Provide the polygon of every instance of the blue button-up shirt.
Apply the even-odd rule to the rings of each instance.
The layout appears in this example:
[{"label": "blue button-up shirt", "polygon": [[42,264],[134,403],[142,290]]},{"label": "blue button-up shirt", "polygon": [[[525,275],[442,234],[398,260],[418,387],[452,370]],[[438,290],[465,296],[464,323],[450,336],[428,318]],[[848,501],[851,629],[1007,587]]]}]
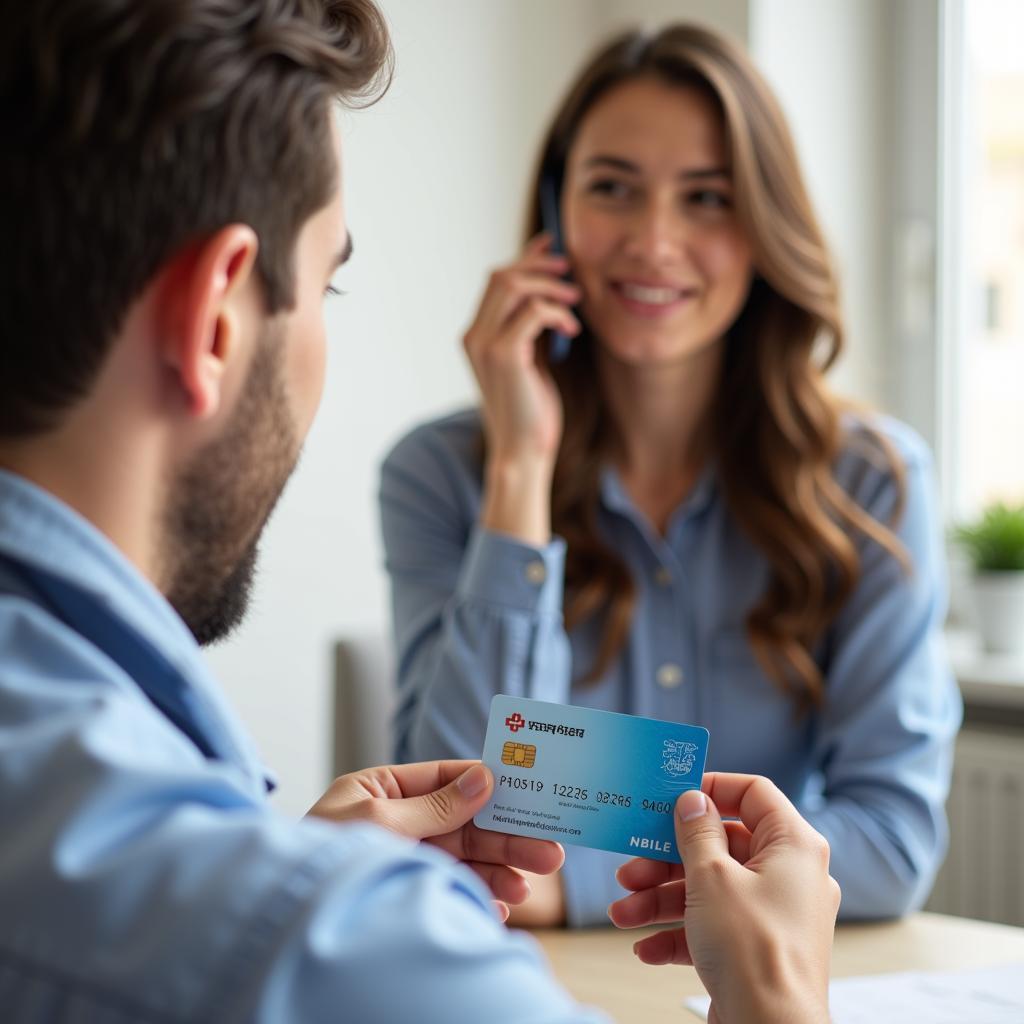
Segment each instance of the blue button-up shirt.
[{"label": "blue button-up shirt", "polygon": [[[6,1023],[89,1021],[93,1024],[281,1022],[581,1022],[599,1019],[576,1007],[550,976],[534,943],[497,923],[486,890],[473,873],[440,852],[368,826],[288,821],[266,805],[266,774],[206,670],[192,636],[168,604],[103,535],[65,505],[16,476],[0,471],[0,1017]],[[128,674],[112,653],[83,635],[32,585],[32,571],[57,581],[82,611],[121,624],[152,654],[153,671]],[[169,676],[178,680],[183,731],[153,704],[154,687]]]},{"label": "blue button-up shirt", "polygon": [[[841,915],[847,919],[896,916],[924,903],[946,848],[945,804],[962,704],[944,652],[941,632],[946,586],[942,538],[928,450],[909,428],[881,416],[872,424],[890,440],[906,470],[906,509],[895,531],[914,564],[910,573],[875,543],[856,537],[862,572],[859,584],[818,648],[827,691],[821,711],[796,719],[792,702],[764,675],[747,641],[744,618],[763,593],[770,575],[766,560],[731,517],[710,469],[672,516],[664,537],[638,512],[610,467],[603,475],[598,523],[606,541],[628,565],[638,589],[628,645],[602,680],[583,686],[573,681],[593,664],[601,626],[594,620],[566,635],[561,617],[564,541],[536,548],[479,527],[482,475],[479,415],[468,411],[421,427],[400,442],[382,467],[381,510],[399,661],[398,757],[407,760],[480,754],[491,695],[502,693],[704,725],[711,732],[707,769],[764,774],[773,778],[832,845],[831,870],[843,889]],[[620,857],[569,845],[563,876],[570,924],[606,922],[606,904],[622,894],[613,877]],[[898,494],[892,474],[869,456],[861,421],[847,420],[849,441],[834,470],[839,485],[874,518],[888,523]]]}]

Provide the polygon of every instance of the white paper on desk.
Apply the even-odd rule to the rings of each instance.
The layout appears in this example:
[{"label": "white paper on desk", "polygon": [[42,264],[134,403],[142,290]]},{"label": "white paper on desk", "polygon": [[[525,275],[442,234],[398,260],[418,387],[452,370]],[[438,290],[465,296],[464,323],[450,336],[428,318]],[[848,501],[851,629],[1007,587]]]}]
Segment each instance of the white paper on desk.
[{"label": "white paper on desk", "polygon": [[[833,1024],[905,1024],[909,1021],[921,1020],[934,1024],[1020,1024],[1024,1019],[1024,964],[1011,964],[1001,967],[952,972],[908,972],[837,979],[830,983],[830,1011]],[[710,1001],[709,997],[689,997],[684,1004],[698,1016],[706,1020]]]}]

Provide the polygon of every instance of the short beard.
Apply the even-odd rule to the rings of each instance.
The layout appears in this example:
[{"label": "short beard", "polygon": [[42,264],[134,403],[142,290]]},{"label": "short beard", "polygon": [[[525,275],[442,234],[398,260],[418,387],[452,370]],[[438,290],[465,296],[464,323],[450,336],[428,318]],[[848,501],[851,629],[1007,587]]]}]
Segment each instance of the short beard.
[{"label": "short beard", "polygon": [[281,364],[284,347],[282,332],[268,326],[257,343],[249,373],[237,405],[220,436],[198,452],[173,483],[166,517],[163,558],[166,597],[202,646],[224,639],[243,621],[250,601],[257,564],[259,538],[298,459],[299,446],[289,413]]}]

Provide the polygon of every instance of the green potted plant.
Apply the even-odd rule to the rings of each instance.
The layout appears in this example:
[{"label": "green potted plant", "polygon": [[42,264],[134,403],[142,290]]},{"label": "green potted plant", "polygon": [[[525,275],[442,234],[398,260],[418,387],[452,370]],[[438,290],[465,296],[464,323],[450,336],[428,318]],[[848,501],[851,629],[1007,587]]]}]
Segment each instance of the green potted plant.
[{"label": "green potted plant", "polygon": [[1024,651],[1024,505],[997,503],[986,507],[980,519],[954,529],[954,538],[966,552],[973,568],[972,587],[976,624],[987,651],[1003,654],[1018,654]]}]

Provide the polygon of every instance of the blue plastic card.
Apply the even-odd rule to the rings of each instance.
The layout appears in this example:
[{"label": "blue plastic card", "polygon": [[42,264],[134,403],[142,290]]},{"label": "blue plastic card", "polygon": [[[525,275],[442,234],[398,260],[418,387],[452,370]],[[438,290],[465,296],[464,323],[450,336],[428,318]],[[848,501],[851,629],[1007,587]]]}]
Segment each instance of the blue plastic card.
[{"label": "blue plastic card", "polygon": [[592,709],[498,695],[492,700],[482,759],[496,776],[493,797],[473,819],[483,829],[546,839],[668,861],[679,861],[674,830],[674,802],[682,792],[700,787],[706,760],[709,733],[701,727]]}]

